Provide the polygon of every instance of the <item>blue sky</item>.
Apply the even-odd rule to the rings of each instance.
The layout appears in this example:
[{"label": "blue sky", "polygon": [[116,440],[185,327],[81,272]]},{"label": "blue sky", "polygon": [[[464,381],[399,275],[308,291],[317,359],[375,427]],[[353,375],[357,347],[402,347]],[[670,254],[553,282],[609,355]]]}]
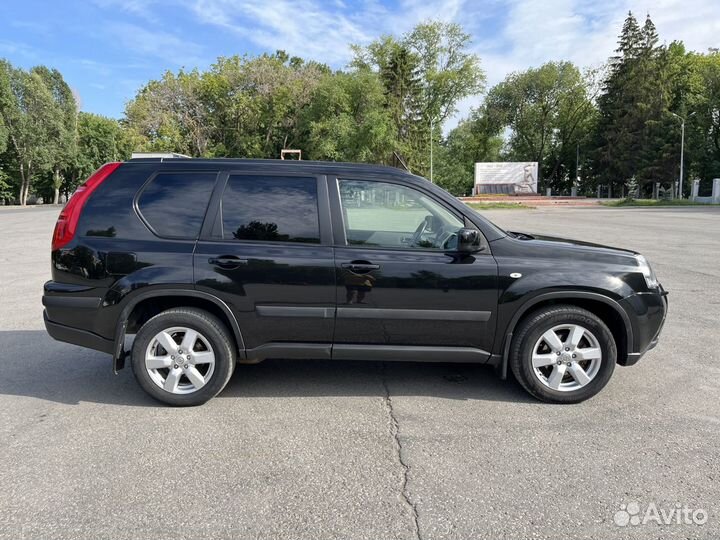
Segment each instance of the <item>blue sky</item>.
[{"label": "blue sky", "polygon": [[[664,41],[683,40],[690,49],[704,51],[711,47],[720,47],[720,0],[371,0],[363,3],[344,0],[24,0],[3,0],[0,9],[0,56],[23,68],[42,63],[59,69],[78,95],[83,110],[120,118],[126,103],[144,82],[160,76],[165,69],[208,67],[218,55],[252,54],[283,49],[292,54],[323,61],[340,69],[350,60],[349,43],[365,44],[381,34],[402,34],[421,21],[433,18],[460,22],[473,37],[473,50],[479,54],[490,85],[500,81],[509,72],[541,64],[548,60],[569,59],[582,66],[597,66],[611,54],[624,17],[630,8],[641,20],[649,10]],[[461,102],[457,118],[465,114],[483,98],[479,95]]]}]

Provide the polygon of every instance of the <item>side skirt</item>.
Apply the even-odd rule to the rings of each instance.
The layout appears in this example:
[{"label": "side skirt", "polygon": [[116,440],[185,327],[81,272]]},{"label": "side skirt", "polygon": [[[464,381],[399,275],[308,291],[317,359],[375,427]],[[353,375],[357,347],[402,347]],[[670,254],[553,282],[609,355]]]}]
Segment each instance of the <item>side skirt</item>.
[{"label": "side skirt", "polygon": [[487,352],[480,349],[469,347],[404,346],[382,345],[365,345],[335,344],[332,349],[332,359],[337,360],[403,361],[416,362],[447,362],[470,363],[486,363],[491,355]]}]

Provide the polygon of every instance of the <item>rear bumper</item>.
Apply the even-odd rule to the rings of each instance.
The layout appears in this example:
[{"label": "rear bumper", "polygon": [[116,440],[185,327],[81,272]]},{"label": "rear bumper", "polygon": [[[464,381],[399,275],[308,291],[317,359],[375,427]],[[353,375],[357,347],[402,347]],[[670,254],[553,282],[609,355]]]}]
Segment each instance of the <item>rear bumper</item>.
[{"label": "rear bumper", "polygon": [[91,332],[60,324],[49,320],[47,310],[44,310],[43,316],[46,329],[49,335],[56,340],[96,350],[113,355],[114,349],[114,344],[112,340],[109,340]]},{"label": "rear bumper", "polygon": [[101,330],[102,326],[101,310],[103,291],[99,289],[82,285],[49,281],[44,284],[42,301],[44,308],[44,319],[46,328],[49,334],[55,339],[112,354],[114,347],[112,337]]}]

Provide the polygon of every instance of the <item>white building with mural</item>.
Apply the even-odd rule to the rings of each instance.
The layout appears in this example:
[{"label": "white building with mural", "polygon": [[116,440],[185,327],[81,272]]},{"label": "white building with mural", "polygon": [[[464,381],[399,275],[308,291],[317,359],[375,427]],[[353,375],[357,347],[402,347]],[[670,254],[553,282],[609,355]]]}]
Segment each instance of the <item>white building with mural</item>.
[{"label": "white building with mural", "polygon": [[475,164],[475,181],[473,195],[488,194],[537,194],[538,162],[480,162]]}]

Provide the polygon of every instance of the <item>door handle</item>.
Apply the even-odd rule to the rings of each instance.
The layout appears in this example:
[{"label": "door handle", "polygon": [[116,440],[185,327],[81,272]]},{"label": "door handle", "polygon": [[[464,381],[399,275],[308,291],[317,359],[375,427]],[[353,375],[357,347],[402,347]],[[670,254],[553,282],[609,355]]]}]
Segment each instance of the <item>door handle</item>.
[{"label": "door handle", "polygon": [[379,269],[381,265],[365,262],[352,262],[341,264],[341,267],[349,270],[356,273],[363,273]]},{"label": "door handle", "polygon": [[228,269],[231,268],[235,268],[248,263],[247,259],[242,259],[236,256],[230,255],[224,255],[226,256],[214,257],[208,258],[208,262],[213,265]]}]

